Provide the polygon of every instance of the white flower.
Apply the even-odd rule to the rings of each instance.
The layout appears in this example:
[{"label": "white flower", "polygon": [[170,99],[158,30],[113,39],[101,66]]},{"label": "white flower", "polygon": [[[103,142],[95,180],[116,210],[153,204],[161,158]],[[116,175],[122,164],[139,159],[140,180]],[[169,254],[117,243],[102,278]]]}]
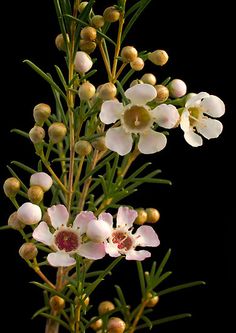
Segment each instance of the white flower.
[{"label": "white flower", "polygon": [[181,116],[180,124],[181,128],[184,132],[184,138],[190,145],[194,147],[201,146],[203,143],[202,137],[198,134],[196,132],[200,133],[203,136],[208,139],[217,138],[221,133],[223,129],[223,125],[220,121],[207,117],[206,115],[216,118],[221,117],[225,112],[225,106],[222,100],[216,96],[203,92],[202,92],[187,100],[184,110]]},{"label": "white flower", "polygon": [[76,52],[74,63],[74,67],[75,71],[79,72],[80,73],[85,73],[89,71],[92,68],[93,64],[91,57],[86,53],[82,51],[77,51],[79,52]]},{"label": "white flower", "polygon": [[141,261],[151,256],[151,252],[144,250],[134,250],[138,246],[146,247],[144,246],[157,247],[160,243],[157,235],[152,227],[148,226],[143,226],[139,227],[135,233],[132,232],[133,223],[137,216],[137,212],[127,207],[121,207],[118,209],[116,229],[115,227],[109,239],[105,244],[105,249],[108,254],[113,257],[116,257],[121,255],[125,255],[127,260],[136,260]]},{"label": "white flower", "polygon": [[146,154],[151,154],[162,150],[166,145],[167,141],[166,136],[162,133],[157,132],[152,129],[153,124],[156,123],[160,126],[169,129],[174,127],[179,119],[179,115],[177,109],[172,105],[161,104],[154,109],[153,110],[146,104],[154,99],[157,93],[155,88],[148,84],[138,84],[125,91],[125,96],[132,102],[124,107],[123,104],[116,101],[106,101],[102,104],[100,116],[101,121],[106,124],[114,123],[119,119],[121,123],[121,126],[108,129],[105,138],[105,143],[108,148],[122,156],[127,154],[131,151],[133,143],[132,134],[138,134],[139,136],[138,148],[141,153]]},{"label": "white flower", "polygon": [[30,186],[34,186],[35,185],[40,186],[43,190],[44,192],[48,191],[51,187],[53,183],[53,181],[51,177],[47,174],[44,172],[39,172],[32,174],[30,178]]},{"label": "white flower", "polygon": [[19,207],[17,211],[17,218],[22,222],[27,225],[30,225],[38,223],[41,219],[42,218],[42,214],[41,210],[39,206],[34,204],[30,202],[26,202]]},{"label": "white flower", "polygon": [[81,218],[81,214],[77,215],[71,227],[67,225],[69,217],[69,214],[65,206],[59,204],[48,208],[48,213],[54,230],[53,234],[50,230],[46,222],[41,222],[35,229],[33,233],[33,238],[38,241],[52,248],[55,252],[48,254],[47,259],[50,265],[57,267],[64,267],[74,265],[76,261],[73,256],[76,253],[86,258],[95,260],[103,258],[105,254],[104,243],[96,243],[92,241],[82,242],[82,235],[86,232],[88,223],[95,217],[92,212],[83,212],[83,218]]}]

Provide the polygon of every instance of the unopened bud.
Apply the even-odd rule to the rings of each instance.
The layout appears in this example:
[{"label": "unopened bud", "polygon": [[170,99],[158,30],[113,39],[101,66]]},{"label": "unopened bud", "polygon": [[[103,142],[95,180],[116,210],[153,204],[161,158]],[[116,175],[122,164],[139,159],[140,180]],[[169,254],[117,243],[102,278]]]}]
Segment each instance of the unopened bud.
[{"label": "unopened bud", "polygon": [[161,103],[165,102],[168,99],[169,95],[169,91],[167,87],[163,85],[156,85],[155,87],[157,94],[156,98],[155,99],[156,102]]},{"label": "unopened bud", "polygon": [[128,63],[132,62],[137,59],[138,54],[137,50],[132,46],[126,46],[122,48],[121,53],[121,57],[123,62]]},{"label": "unopened bud", "polygon": [[92,146],[88,141],[84,140],[80,140],[75,143],[75,152],[80,156],[86,156],[90,154],[92,150]]},{"label": "unopened bud", "polygon": [[37,172],[33,174],[32,174],[30,178],[30,186],[34,186],[35,185],[40,186],[43,190],[44,192],[48,191],[51,187],[53,183],[52,177],[47,174],[48,173],[42,172]]},{"label": "unopened bud", "polygon": [[190,99],[195,96],[196,96],[196,93],[188,93],[185,97],[185,103]]},{"label": "unopened bud", "polygon": [[9,177],[11,178],[6,179],[4,183],[3,188],[5,195],[9,198],[14,198],[16,195],[20,190],[20,182],[17,178],[13,177]]},{"label": "unopened bud", "polygon": [[89,295],[88,297],[86,294],[83,294],[82,297],[83,302],[85,306],[88,306],[90,301]]},{"label": "unopened bud", "polygon": [[100,303],[98,307],[98,311],[99,315],[103,315],[104,314],[115,309],[115,307],[113,303],[109,301],[104,301]]},{"label": "unopened bud", "polygon": [[107,148],[105,144],[105,138],[106,137],[103,136],[99,137],[92,142],[92,146],[99,151],[105,151]]},{"label": "unopened bud", "polygon": [[135,224],[139,225],[143,225],[147,220],[147,215],[146,211],[142,208],[138,208],[137,210],[136,208],[136,211],[138,214],[134,222]]},{"label": "unopened bud", "polygon": [[138,84],[143,84],[144,82],[142,80],[137,79],[133,80],[130,84],[130,87],[132,87]]},{"label": "unopened bud", "polygon": [[96,43],[92,41],[89,41],[81,39],[79,43],[80,50],[86,52],[87,54],[91,54],[96,48]]},{"label": "unopened bud", "polygon": [[179,79],[174,79],[169,83],[167,87],[168,87],[170,95],[173,98],[179,98],[185,95],[187,91],[187,87],[184,81],[183,81]]},{"label": "unopened bud", "polygon": [[144,62],[142,58],[138,57],[137,57],[134,61],[130,62],[130,65],[133,70],[137,71],[141,71],[144,67]]},{"label": "unopened bud", "polygon": [[66,126],[62,123],[58,122],[54,122],[48,129],[48,134],[50,139],[53,144],[58,143],[62,141],[66,135],[67,131],[67,130]]},{"label": "unopened bud", "polygon": [[45,130],[40,126],[35,125],[30,131],[29,133],[29,137],[31,141],[35,144],[41,143],[45,137]]},{"label": "unopened bud", "polygon": [[78,13],[82,13],[85,8],[88,4],[88,2],[86,1],[80,2],[80,0],[76,0],[76,5],[75,3],[77,10],[80,12]]},{"label": "unopened bud", "polygon": [[31,260],[35,258],[37,256],[38,252],[37,248],[34,243],[27,242],[22,245],[19,250],[19,255],[25,260]]},{"label": "unopened bud", "polygon": [[40,207],[30,202],[27,202],[22,205],[22,207],[21,205],[17,211],[17,216],[19,220],[25,224],[30,225],[40,222],[42,215],[42,213]]},{"label": "unopened bud", "polygon": [[146,307],[151,308],[155,306],[158,302],[159,300],[159,296],[155,295],[157,296],[154,296],[150,293],[148,293],[148,296],[149,300],[146,304]]},{"label": "unopened bud", "polygon": [[48,119],[51,113],[51,108],[48,104],[42,103],[40,103],[35,106],[33,110],[33,116],[35,121],[38,125],[42,126],[44,122]]},{"label": "unopened bud", "polygon": [[166,64],[168,60],[169,57],[166,51],[162,50],[157,50],[153,52],[148,54],[148,59],[153,63],[156,65],[162,66]]},{"label": "unopened bud", "polygon": [[11,214],[8,219],[8,224],[12,229],[16,230],[20,230],[24,228],[25,226],[25,224],[20,221],[18,217],[17,212],[15,212]]},{"label": "unopened bud", "polygon": [[113,6],[109,7],[108,7],[104,10],[103,15],[105,21],[111,23],[113,23],[119,20],[120,16],[120,12]]},{"label": "unopened bud", "polygon": [[156,78],[154,74],[150,73],[145,73],[141,78],[141,79],[144,83],[149,84],[154,86],[156,83]]},{"label": "unopened bud", "polygon": [[108,319],[107,327],[108,333],[123,333],[125,330],[126,326],[125,322],[121,319],[117,317],[112,317]]},{"label": "unopened bud", "polygon": [[[102,328],[103,323],[102,319],[97,319],[97,320],[92,322],[90,325],[91,328],[95,331],[100,330],[98,329]],[[92,316],[91,321],[95,319],[97,317],[93,317]]]},{"label": "unopened bud", "polygon": [[77,51],[76,54],[74,62],[74,66],[75,70],[76,71],[80,73],[85,73],[90,70],[93,65],[93,63],[91,57],[86,53],[82,51]]},{"label": "unopened bud", "polygon": [[52,310],[53,310],[58,313],[59,312],[64,309],[65,305],[65,300],[63,298],[56,295],[52,296],[49,300],[49,304]]},{"label": "unopened bud", "polygon": [[66,49],[66,42],[69,43],[69,36],[70,35],[66,34],[67,41],[65,41],[63,34],[60,34],[56,36],[55,40],[55,44],[57,48],[60,51],[64,51],[65,53]]},{"label": "unopened bud", "polygon": [[87,26],[83,28],[80,33],[80,37],[85,40],[89,41],[93,41],[96,40],[97,34],[96,29],[92,27],[88,26]]},{"label": "unopened bud", "polygon": [[100,15],[97,15],[93,16],[93,17],[91,21],[92,25],[97,29],[98,29],[104,26],[105,22],[104,17]]},{"label": "unopened bud", "polygon": [[98,92],[100,98],[104,100],[109,100],[113,99],[116,95],[117,91],[116,87],[113,83],[109,82],[100,86]]},{"label": "unopened bud", "polygon": [[81,100],[89,101],[87,100],[89,100],[95,95],[96,89],[94,85],[87,81],[88,82],[84,82],[79,88],[78,93]]},{"label": "unopened bud", "polygon": [[28,190],[27,194],[30,201],[34,204],[38,204],[42,201],[44,196],[44,192],[42,188],[40,186],[34,185],[32,186],[28,189]]},{"label": "unopened bud", "polygon": [[146,209],[147,217],[147,222],[150,223],[154,223],[158,222],[160,218],[160,214],[158,210],[154,208],[148,208]]}]

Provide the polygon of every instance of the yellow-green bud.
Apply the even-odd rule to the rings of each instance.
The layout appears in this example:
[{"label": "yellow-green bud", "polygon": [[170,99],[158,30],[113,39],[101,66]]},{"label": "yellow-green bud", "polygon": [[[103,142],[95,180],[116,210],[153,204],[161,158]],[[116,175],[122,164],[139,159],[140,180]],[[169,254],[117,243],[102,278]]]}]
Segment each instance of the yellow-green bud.
[{"label": "yellow-green bud", "polygon": [[82,13],[86,6],[87,6],[88,2],[86,1],[80,2],[80,0],[76,0],[76,7],[80,14],[81,13]]},{"label": "yellow-green bud", "polygon": [[24,228],[25,226],[25,224],[21,222],[18,218],[17,212],[13,212],[9,217],[8,220],[8,224],[12,229],[16,230],[20,230]]},{"label": "yellow-green bud", "polygon": [[38,252],[37,248],[34,243],[27,242],[22,245],[19,250],[19,255],[25,260],[32,260],[37,256]]},{"label": "yellow-green bud", "polygon": [[142,208],[138,208],[137,210],[136,208],[136,213],[137,211],[138,215],[135,220],[134,223],[138,225],[143,225],[147,220],[147,215],[146,211]]},{"label": "yellow-green bud", "polygon": [[40,103],[35,106],[33,110],[33,115],[34,119],[37,124],[38,125],[42,126],[44,122],[48,119],[51,113],[51,108],[48,104],[42,103]]},{"label": "yellow-green bud", "polygon": [[154,86],[156,83],[156,78],[154,74],[150,73],[145,73],[141,78],[141,79],[144,83],[149,84]]},{"label": "yellow-green bud", "polygon": [[39,204],[43,199],[44,195],[44,191],[43,191],[42,187],[36,185],[32,185],[34,186],[31,186],[28,190],[27,194],[30,201],[34,204]]},{"label": "yellow-green bud", "polygon": [[159,296],[155,295],[157,296],[154,296],[150,293],[148,293],[148,295],[149,301],[146,303],[146,307],[151,308],[155,306],[159,301]]},{"label": "yellow-green bud", "polygon": [[88,82],[84,82],[79,88],[78,93],[81,100],[89,101],[87,100],[89,100],[95,95],[96,89],[94,85],[87,81]]},{"label": "yellow-green bud", "polygon": [[157,50],[153,52],[148,54],[148,59],[153,63],[156,65],[162,66],[166,64],[168,60],[169,57],[166,51],[162,50]]},{"label": "yellow-green bud", "polygon": [[92,27],[88,26],[85,27],[81,30],[80,35],[81,39],[83,39],[87,41],[92,41],[96,40],[97,34],[96,29]]},{"label": "yellow-green bud", "polygon": [[107,148],[105,144],[105,138],[106,137],[103,136],[99,137],[92,142],[92,146],[99,151],[105,151]]},{"label": "yellow-green bud", "polygon": [[96,43],[92,41],[89,41],[81,39],[79,43],[80,50],[86,52],[87,54],[91,54],[96,48]]},{"label": "yellow-green bud", "polygon": [[3,189],[5,194],[8,198],[14,198],[16,195],[20,190],[20,182],[17,178],[13,177],[9,177],[11,178],[6,179],[3,185]]},{"label": "yellow-green bud", "polygon": [[84,294],[82,295],[82,299],[83,301],[85,306],[88,306],[90,301],[89,295],[88,297],[86,294]]},{"label": "yellow-green bud", "polygon": [[123,333],[125,330],[126,326],[125,322],[121,319],[117,317],[110,317],[107,324],[107,329],[108,333]]},{"label": "yellow-green bud", "polygon": [[138,53],[136,49],[132,46],[126,46],[122,48],[121,53],[121,57],[123,62],[128,63],[133,62],[138,57]]},{"label": "yellow-green bud", "polygon": [[158,222],[160,218],[160,214],[158,210],[154,208],[148,208],[146,209],[147,217],[147,222],[150,223],[154,223]]},{"label": "yellow-green bud", "polygon": [[80,156],[86,156],[90,154],[92,150],[92,146],[88,141],[82,140],[80,140],[75,143],[75,152]]},{"label": "yellow-green bud", "polygon": [[130,62],[130,65],[133,70],[137,71],[141,71],[144,67],[144,62],[142,58],[138,57],[137,57],[134,61]]},{"label": "yellow-green bud", "polygon": [[[63,34],[58,34],[55,39],[55,44],[57,48],[60,51],[64,51],[65,53],[66,49],[66,45]],[[66,33],[67,43],[69,43],[69,35],[67,34]]]},{"label": "yellow-green bud", "polygon": [[[96,331],[100,329],[101,328],[102,328],[103,323],[102,319],[97,319],[97,320],[91,323],[90,326],[94,331]],[[91,320],[95,319],[97,317],[92,317]]]},{"label": "yellow-green bud", "polygon": [[108,7],[104,10],[103,15],[105,21],[111,23],[113,23],[119,20],[120,16],[120,12],[113,6],[109,7]]},{"label": "yellow-green bud", "polygon": [[113,99],[116,95],[117,91],[116,87],[113,83],[109,82],[100,86],[98,92],[100,98],[104,100],[109,100]]},{"label": "yellow-green bud", "polygon": [[105,22],[104,17],[100,15],[97,15],[93,16],[93,17],[91,21],[92,25],[97,29],[98,29],[104,26]]},{"label": "yellow-green bud", "polygon": [[45,130],[40,126],[35,125],[30,131],[29,133],[29,137],[31,141],[35,144],[41,143],[45,137]]},{"label": "yellow-green bud", "polygon": [[52,296],[49,300],[49,304],[52,310],[58,313],[59,312],[64,309],[65,305],[65,300],[62,298],[56,295]]},{"label": "yellow-green bud", "polygon": [[168,99],[169,95],[169,91],[167,87],[163,85],[158,85],[154,86],[156,90],[157,94],[156,98],[155,99],[156,102],[161,103],[165,102]]},{"label": "yellow-green bud", "polygon": [[113,303],[109,301],[104,301],[100,303],[98,307],[98,311],[99,315],[103,315],[104,314],[115,309],[115,307]]},{"label": "yellow-green bud", "polygon": [[62,141],[66,135],[67,131],[67,130],[66,126],[62,123],[58,122],[54,122],[48,129],[48,134],[50,139],[53,144],[58,143]]},{"label": "yellow-green bud", "polygon": [[142,80],[137,79],[133,80],[130,84],[130,87],[132,87],[138,84],[143,84],[144,82]]}]

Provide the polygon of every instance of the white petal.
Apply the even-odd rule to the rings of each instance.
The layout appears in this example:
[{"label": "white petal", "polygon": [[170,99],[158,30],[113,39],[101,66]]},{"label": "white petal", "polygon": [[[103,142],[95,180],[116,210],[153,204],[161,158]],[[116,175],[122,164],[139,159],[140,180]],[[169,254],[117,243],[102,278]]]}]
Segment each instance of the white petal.
[{"label": "white petal", "polygon": [[47,174],[44,172],[38,172],[33,174],[32,174],[30,178],[30,186],[36,185],[41,187],[42,188],[44,192],[48,191],[51,187],[53,183],[53,181],[51,177]]},{"label": "white petal", "polygon": [[190,131],[184,133],[184,137],[187,143],[194,147],[197,147],[202,145],[203,143],[203,141],[200,135],[196,134],[194,131],[190,130]]},{"label": "white petal", "polygon": [[191,98],[187,100],[186,104],[185,105],[186,108],[190,107],[190,106],[198,104],[198,105],[200,104],[202,99],[208,97],[209,95],[209,94],[205,92],[201,92],[197,94]]},{"label": "white petal", "polygon": [[151,253],[149,251],[143,250],[138,251],[134,250],[131,250],[127,252],[126,256],[126,260],[132,260],[141,261],[147,258],[151,257]]},{"label": "white petal", "polygon": [[53,242],[53,236],[49,229],[49,228],[46,222],[42,221],[34,230],[32,236],[34,239],[46,245],[51,246]]},{"label": "white petal", "polygon": [[113,218],[111,214],[109,213],[101,213],[98,217],[99,220],[102,220],[107,222],[110,227],[112,227],[113,223]]},{"label": "white petal", "polygon": [[127,207],[126,207],[120,206],[122,207],[119,207],[117,215],[117,227],[127,227],[127,229],[130,229],[132,227],[135,220],[137,216],[138,215],[136,211]]},{"label": "white petal", "polygon": [[125,95],[128,99],[130,99],[132,104],[143,105],[144,105],[148,102],[153,100],[156,96],[157,94],[156,90],[152,85],[146,84],[138,84],[126,90]]},{"label": "white petal", "polygon": [[90,221],[96,219],[95,215],[92,212],[88,211],[81,211],[76,217],[73,223],[73,228],[75,229],[79,228],[79,234],[81,235],[85,233],[86,233],[88,224]]},{"label": "white petal", "polygon": [[54,205],[47,210],[49,216],[53,227],[56,229],[63,225],[66,226],[69,218],[69,214],[65,206],[60,204],[56,205]]},{"label": "white petal", "polygon": [[76,262],[77,261],[68,254],[69,253],[61,252],[54,252],[56,253],[52,253],[48,254],[47,259],[50,265],[56,267],[67,267],[75,264]]},{"label": "white petal", "polygon": [[75,56],[74,63],[74,67],[75,71],[82,73],[85,73],[90,70],[93,65],[93,63],[91,57],[86,53],[82,51],[78,51]]},{"label": "white petal", "polygon": [[34,204],[30,202],[26,202],[19,207],[17,211],[17,216],[20,221],[27,225],[31,225],[40,222],[41,218],[42,218],[42,214],[41,210],[39,206]]},{"label": "white petal", "polygon": [[181,129],[185,132],[189,132],[190,130],[190,124],[189,117],[190,115],[187,109],[186,109],[182,112],[180,120],[180,125]]},{"label": "white petal", "polygon": [[105,144],[107,148],[118,153],[119,155],[123,156],[127,154],[131,151],[133,142],[131,134],[126,133],[122,127],[115,127],[117,128],[112,128],[108,129],[108,130],[105,137]]},{"label": "white petal", "polygon": [[117,101],[108,100],[103,103],[101,107],[101,111],[99,116],[101,121],[106,124],[110,124],[116,122],[120,117],[123,110],[123,104]]},{"label": "white petal", "polygon": [[82,256],[89,259],[95,260],[100,259],[104,257],[106,253],[105,251],[105,247],[103,243],[95,243],[91,241],[88,242],[83,244],[79,247],[78,253]]},{"label": "white petal", "polygon": [[86,233],[89,239],[95,242],[102,242],[104,241],[111,236],[112,231],[112,227],[105,221],[101,220],[93,220],[88,223],[88,224]]},{"label": "white petal", "polygon": [[208,97],[203,99],[202,103],[201,101],[201,106],[203,109],[203,113],[204,113],[216,118],[221,117],[225,112],[225,105],[221,99],[216,96],[212,95],[211,95]]},{"label": "white petal", "polygon": [[116,257],[120,256],[120,254],[115,245],[114,245],[110,243],[107,242],[103,245],[105,245],[105,249],[106,253],[110,255],[112,257]]},{"label": "white petal", "polygon": [[170,105],[165,104],[161,104],[151,111],[155,120],[158,124],[161,127],[169,129],[174,127],[178,121],[180,116],[176,107],[170,104]]},{"label": "white petal", "polygon": [[167,143],[167,139],[165,135],[163,134],[150,129],[150,130],[142,134],[140,134],[140,136],[138,144],[138,148],[141,153],[146,154],[150,154],[158,152],[165,148],[165,147]]},{"label": "white petal", "polygon": [[159,245],[160,243],[159,239],[156,233],[152,227],[148,226],[140,226],[134,235],[136,239],[136,246],[146,246],[155,247]]},{"label": "white petal", "polygon": [[221,133],[223,129],[223,126],[221,122],[217,120],[208,118],[203,118],[200,123],[200,124],[196,126],[197,131],[201,134],[206,138],[208,139],[217,138]]}]

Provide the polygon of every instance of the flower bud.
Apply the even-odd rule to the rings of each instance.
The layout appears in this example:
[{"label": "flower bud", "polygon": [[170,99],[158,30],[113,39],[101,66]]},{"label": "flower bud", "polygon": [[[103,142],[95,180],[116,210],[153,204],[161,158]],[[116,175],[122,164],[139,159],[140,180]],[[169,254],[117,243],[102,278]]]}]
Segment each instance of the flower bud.
[{"label": "flower bud", "polygon": [[168,99],[169,95],[169,91],[167,87],[163,85],[158,85],[154,86],[156,90],[157,94],[156,98],[155,99],[156,102],[161,103],[165,102]]},{"label": "flower bud", "polygon": [[169,83],[167,87],[168,87],[170,95],[173,98],[179,98],[185,95],[187,91],[187,87],[184,81],[183,81],[179,79],[174,79]]},{"label": "flower bud", "polygon": [[120,16],[120,12],[113,6],[109,7],[108,7],[104,10],[103,15],[104,20],[109,23],[113,23],[119,20]]},{"label": "flower bud", "polygon": [[34,204],[38,204],[42,201],[44,196],[44,192],[42,188],[40,186],[34,185],[32,186],[28,189],[28,190],[27,194],[30,201]]},{"label": "flower bud", "polygon": [[138,84],[143,84],[144,82],[142,80],[137,79],[133,80],[130,84],[130,87],[132,87]]},{"label": "flower bud", "polygon": [[146,303],[146,307],[151,308],[155,306],[159,301],[159,296],[155,295],[157,296],[154,296],[150,293],[148,293],[148,295],[149,301]]},{"label": "flower bud", "polygon": [[12,229],[16,230],[20,230],[24,228],[25,226],[19,219],[16,211],[10,215],[8,219],[8,224]]},{"label": "flower bud", "polygon": [[53,144],[58,143],[62,141],[66,135],[67,131],[67,130],[66,126],[62,123],[58,122],[54,122],[48,129],[48,134],[50,139]]},{"label": "flower bud", "polygon": [[142,208],[140,208],[136,209],[136,210],[138,214],[134,222],[135,224],[139,225],[143,225],[147,220],[147,215],[146,211]]},{"label": "flower bud", "polygon": [[35,258],[37,256],[38,252],[37,248],[34,243],[27,242],[22,245],[19,250],[19,255],[25,260],[31,260]]},{"label": "flower bud", "polygon": [[83,294],[82,297],[83,302],[85,306],[88,306],[90,301],[89,295],[88,297],[86,294]]},{"label": "flower bud", "polygon": [[[94,321],[90,324],[90,328],[91,328],[95,331],[100,330],[98,329],[102,328],[103,323],[102,319],[96,319],[98,320]],[[92,316],[91,321],[96,318],[97,317],[93,317]]]},{"label": "flower bud", "polygon": [[30,202],[27,202],[22,205],[22,207],[21,205],[17,211],[17,216],[20,221],[27,225],[31,225],[40,222],[42,215],[42,213],[40,207]]},{"label": "flower bud", "polygon": [[110,226],[109,226],[107,222],[100,220],[91,220],[88,224],[86,233],[89,239],[95,242],[102,242],[106,240],[106,239],[110,237],[112,230]]},{"label": "flower bud", "polygon": [[[57,48],[60,51],[64,51],[65,53],[66,49],[66,45],[63,34],[58,34],[55,39],[55,44]],[[67,43],[69,43],[69,35],[67,34],[66,33]]]},{"label": "flower bud", "polygon": [[97,33],[95,28],[88,26],[85,27],[81,30],[80,35],[81,39],[83,39],[87,41],[95,41],[97,36]]},{"label": "flower bud", "polygon": [[38,125],[42,126],[44,122],[48,119],[51,113],[51,108],[48,104],[42,103],[40,103],[35,106],[33,110],[33,116],[35,121]]},{"label": "flower bud", "polygon": [[92,146],[88,141],[84,140],[80,140],[75,143],[75,152],[80,156],[86,156],[90,154],[92,150]]},{"label": "flower bud", "polygon": [[146,209],[147,217],[147,222],[150,223],[154,223],[158,222],[160,218],[160,214],[158,210],[154,208],[148,208]]},{"label": "flower bud", "polygon": [[94,27],[94,28],[98,29],[103,27],[105,23],[104,17],[100,15],[96,15],[92,18],[91,22]]},{"label": "flower bud", "polygon": [[41,127],[36,125],[30,130],[29,135],[29,137],[31,141],[35,144],[41,143],[45,137],[45,130]]},{"label": "flower bud", "polygon": [[121,53],[121,57],[123,62],[128,63],[133,62],[138,57],[138,53],[136,49],[132,46],[126,46],[122,48]]},{"label": "flower bud", "polygon": [[99,315],[102,315],[106,313],[115,309],[115,305],[112,302],[108,301],[104,301],[100,303],[98,307],[98,311]]},{"label": "flower bud", "polygon": [[131,68],[136,71],[141,71],[144,67],[144,62],[142,58],[138,57],[135,60],[130,63]]},{"label": "flower bud", "polygon": [[117,317],[112,317],[108,319],[107,327],[108,333],[123,333],[125,330],[126,326],[125,322],[121,319]]},{"label": "flower bud", "polygon": [[109,100],[113,99],[116,95],[117,91],[116,87],[113,83],[109,82],[100,86],[98,92],[100,98],[104,100]]},{"label": "flower bud", "polygon": [[13,177],[9,177],[11,178],[6,179],[4,183],[3,188],[5,195],[9,198],[14,198],[16,195],[20,190],[20,182],[17,178]]},{"label": "flower bud", "polygon": [[149,84],[155,86],[156,82],[156,78],[154,74],[150,73],[145,73],[141,78],[141,79],[143,82],[144,83]]},{"label": "flower bud", "polygon": [[86,52],[87,54],[91,54],[96,48],[96,43],[94,42],[81,39],[79,43],[80,50]]},{"label": "flower bud", "polygon": [[88,2],[86,1],[80,2],[80,0],[76,0],[75,7],[76,5],[76,9],[80,12],[78,13],[82,13],[86,6],[87,6]]},{"label": "flower bud", "polygon": [[102,136],[97,138],[92,142],[92,146],[99,151],[105,151],[107,148],[105,144],[105,138],[106,137]]},{"label": "flower bud", "polygon": [[91,57],[86,53],[82,51],[78,51],[75,56],[74,65],[75,71],[79,72],[80,73],[85,73],[91,69],[93,65],[93,63]]},{"label": "flower bud", "polygon": [[52,310],[53,310],[58,313],[59,312],[64,309],[65,305],[65,300],[63,298],[56,295],[52,296],[49,300],[49,304]]},{"label": "flower bud", "polygon": [[30,186],[34,186],[35,185],[40,186],[43,190],[44,192],[48,191],[51,187],[53,183],[52,177],[47,174],[48,173],[42,172],[37,172],[33,174],[32,174],[30,178]]},{"label": "flower bud", "polygon": [[88,82],[84,82],[79,88],[78,93],[81,100],[89,101],[87,100],[89,100],[95,95],[96,89],[94,85],[87,81]]},{"label": "flower bud", "polygon": [[162,50],[157,50],[153,52],[148,54],[148,59],[153,63],[156,65],[161,66],[165,65],[167,62],[169,57],[166,51]]}]

